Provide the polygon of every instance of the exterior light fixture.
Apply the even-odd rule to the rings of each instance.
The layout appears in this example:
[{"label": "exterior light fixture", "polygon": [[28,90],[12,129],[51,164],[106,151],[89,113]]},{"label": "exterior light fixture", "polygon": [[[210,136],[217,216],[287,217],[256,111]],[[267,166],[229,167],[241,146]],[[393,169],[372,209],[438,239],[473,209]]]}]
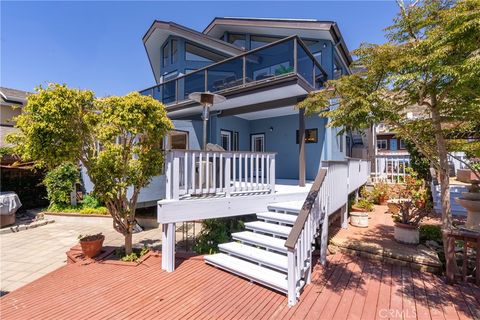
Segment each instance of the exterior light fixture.
[{"label": "exterior light fixture", "polygon": [[227,100],[224,96],[208,92],[195,92],[188,95],[189,99],[190,99],[199,103],[203,106],[202,116],[203,124],[203,150],[206,150],[207,140],[207,123],[209,119],[210,109],[214,104],[218,104]]}]

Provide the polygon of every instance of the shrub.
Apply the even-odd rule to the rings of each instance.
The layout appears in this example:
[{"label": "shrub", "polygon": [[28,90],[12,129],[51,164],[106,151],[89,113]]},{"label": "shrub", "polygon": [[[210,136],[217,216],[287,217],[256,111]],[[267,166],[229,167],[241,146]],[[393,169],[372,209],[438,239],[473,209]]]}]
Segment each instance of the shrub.
[{"label": "shrub", "polygon": [[442,242],[442,237],[441,226],[437,225],[423,225],[419,227],[420,236],[420,240],[423,242],[429,240],[433,240],[439,243],[440,245]]},{"label": "shrub", "polygon": [[101,202],[98,199],[91,195],[88,194],[84,196],[81,202],[82,209],[83,208],[98,208],[101,206]]},{"label": "shrub", "polygon": [[371,197],[374,199],[375,203],[379,204],[380,203],[382,199],[387,199],[391,191],[389,185],[385,182],[382,181],[375,184],[373,189],[371,193]]},{"label": "shrub", "polygon": [[49,206],[48,210],[49,212],[70,213],[80,214],[101,215],[109,215],[108,209],[106,207],[102,206],[101,206],[94,208],[78,206],[64,205],[58,205],[54,204]]},{"label": "shrub", "polygon": [[66,205],[70,204],[70,196],[75,184],[79,181],[79,173],[77,165],[70,163],[64,163],[52,170],[47,173],[43,182],[46,187],[47,191],[47,197],[50,201],[50,205]]},{"label": "shrub", "polygon": [[196,253],[203,254],[209,254],[213,253],[218,252],[218,244],[230,241],[232,233],[243,230],[244,225],[243,221],[237,217],[234,218],[207,219],[202,222],[202,230],[198,237],[197,236],[196,243],[194,249]]},{"label": "shrub", "polygon": [[355,206],[358,208],[367,210],[367,212],[369,212],[373,211],[374,207],[374,205],[370,200],[363,198],[359,198]]}]

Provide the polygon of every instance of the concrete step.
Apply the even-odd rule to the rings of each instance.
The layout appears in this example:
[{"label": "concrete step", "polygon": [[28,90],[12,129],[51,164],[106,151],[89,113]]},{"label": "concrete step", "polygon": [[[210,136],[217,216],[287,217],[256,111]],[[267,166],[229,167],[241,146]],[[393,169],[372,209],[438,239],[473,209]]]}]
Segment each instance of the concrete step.
[{"label": "concrete step", "polygon": [[287,279],[286,274],[266,268],[226,254],[224,252],[211,255],[205,256],[205,261],[209,264],[227,271],[249,279],[253,281],[287,294],[288,290]]},{"label": "concrete step", "polygon": [[257,218],[266,222],[274,222],[284,224],[293,225],[297,219],[297,215],[268,211],[268,212],[257,213]]},{"label": "concrete step", "polygon": [[260,234],[247,231],[243,231],[241,232],[233,233],[232,236],[233,239],[241,242],[256,246],[284,253],[288,252],[285,246],[285,239],[274,238],[270,236]]},{"label": "concrete step", "polygon": [[267,266],[283,272],[287,272],[288,268],[287,255],[272,252],[249,245],[244,244],[236,242],[231,242],[229,243],[219,244],[219,248],[222,252],[251,261],[252,262],[263,266]]},{"label": "concrete step", "polygon": [[248,230],[256,232],[260,232],[282,237],[288,237],[292,228],[291,227],[283,226],[277,224],[269,223],[261,221],[253,221],[255,222],[251,222],[245,223],[245,228]]}]

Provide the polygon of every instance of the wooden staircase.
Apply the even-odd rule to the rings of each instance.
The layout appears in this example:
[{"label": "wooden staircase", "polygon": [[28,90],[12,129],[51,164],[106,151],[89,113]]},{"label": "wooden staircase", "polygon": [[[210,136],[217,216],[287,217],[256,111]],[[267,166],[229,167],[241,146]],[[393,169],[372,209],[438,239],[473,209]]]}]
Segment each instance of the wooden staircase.
[{"label": "wooden staircase", "polygon": [[[257,213],[257,221],[245,223],[245,227],[246,231],[239,232],[232,234],[233,242],[225,243],[219,245],[220,253],[205,256],[206,263],[251,280],[286,294],[288,293],[288,282],[287,278],[288,268],[287,248],[285,242],[289,235],[301,209],[303,202],[293,202],[275,203],[267,206],[268,211]],[[306,279],[300,279],[302,285],[298,286],[297,296]]]}]

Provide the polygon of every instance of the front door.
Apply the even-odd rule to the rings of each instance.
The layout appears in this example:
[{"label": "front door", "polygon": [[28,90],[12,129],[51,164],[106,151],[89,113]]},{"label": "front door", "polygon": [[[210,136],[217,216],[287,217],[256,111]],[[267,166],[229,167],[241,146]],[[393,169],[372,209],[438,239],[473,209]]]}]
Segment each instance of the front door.
[{"label": "front door", "polygon": [[252,134],[251,137],[251,151],[254,152],[264,152],[265,150],[265,136],[262,132],[261,134]]}]

